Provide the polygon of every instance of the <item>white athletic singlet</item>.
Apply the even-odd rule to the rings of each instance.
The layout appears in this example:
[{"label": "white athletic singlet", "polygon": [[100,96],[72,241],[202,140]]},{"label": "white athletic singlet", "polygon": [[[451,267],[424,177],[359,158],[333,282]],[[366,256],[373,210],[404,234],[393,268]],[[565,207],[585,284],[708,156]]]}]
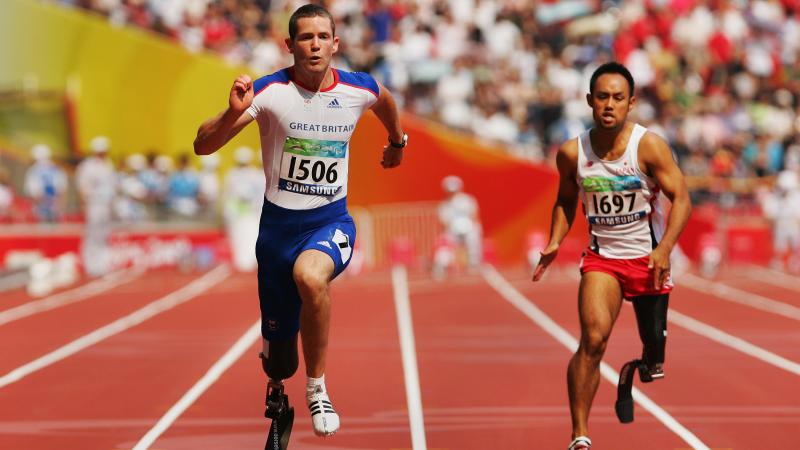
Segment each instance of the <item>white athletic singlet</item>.
[{"label": "white athletic singlet", "polygon": [[317,92],[303,87],[293,80],[288,68],[254,81],[255,98],[248,111],[259,124],[264,169],[266,177],[266,199],[283,208],[298,210],[318,208],[346,197],[349,155],[349,143],[359,117],[377,101],[380,89],[374,79],[366,73],[353,73],[332,69],[334,80],[333,85]]},{"label": "white athletic singlet", "polygon": [[589,129],[578,137],[578,157],[577,180],[580,191],[580,196],[589,225],[591,249],[602,256],[617,259],[630,259],[648,256],[660,241],[664,230],[664,217],[660,202],[660,190],[652,178],[641,172],[638,162],[638,144],[648,129],[635,123],[624,154],[619,159],[612,161],[605,161],[598,158],[592,149]]}]

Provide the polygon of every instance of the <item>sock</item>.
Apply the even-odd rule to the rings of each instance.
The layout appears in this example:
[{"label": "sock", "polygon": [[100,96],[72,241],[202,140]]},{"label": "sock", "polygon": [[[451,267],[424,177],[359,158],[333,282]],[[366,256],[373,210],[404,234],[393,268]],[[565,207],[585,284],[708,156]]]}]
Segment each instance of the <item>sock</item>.
[{"label": "sock", "polygon": [[325,382],[325,378],[324,373],[320,378],[307,377],[307,383],[306,390],[308,396],[315,393],[322,393],[326,392]]}]

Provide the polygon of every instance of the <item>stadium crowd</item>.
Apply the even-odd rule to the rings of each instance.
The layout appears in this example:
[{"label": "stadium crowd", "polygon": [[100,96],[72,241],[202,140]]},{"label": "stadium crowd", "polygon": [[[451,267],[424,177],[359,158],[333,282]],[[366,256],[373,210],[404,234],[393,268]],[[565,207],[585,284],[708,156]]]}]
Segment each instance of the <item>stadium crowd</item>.
[{"label": "stadium crowd", "polygon": [[[589,74],[600,64],[613,58],[629,66],[637,83],[637,119],[668,138],[689,177],[709,173],[723,178],[740,179],[767,176],[800,165],[800,120],[800,2],[793,0],[726,1],[672,0],[604,1],[577,0],[566,2],[523,0],[323,0],[336,18],[342,38],[336,67],[370,72],[400,96],[406,110],[502,144],[515,153],[536,160],[546,158],[559,143],[583,130],[590,119],[584,96]],[[220,54],[231,64],[247,64],[255,74],[267,74],[290,63],[282,42],[290,13],[302,2],[286,0],[60,0],[105,15],[112,23],[136,26],[160,32],[195,52],[204,49]],[[713,194],[715,186],[701,186],[698,196]]]},{"label": "stadium crowd", "polygon": [[[800,169],[800,0],[647,0],[615,1],[575,0],[563,2],[541,0],[322,0],[334,15],[342,40],[333,65],[343,69],[369,72],[393,91],[405,110],[494,143],[520,157],[536,161],[551,161],[558,144],[584,130],[591,122],[585,96],[589,76],[597,66],[613,58],[624,63],[634,75],[638,103],[632,117],[667,139],[688,179],[694,202],[750,208],[760,213],[769,196],[800,189],[795,182],[774,183],[782,171],[784,180],[796,180]],[[303,1],[287,0],[50,0],[107,17],[111,24],[144,28],[168,37],[193,52],[208,51],[221,55],[231,65],[247,65],[255,76],[265,75],[292,63],[283,41],[290,14]],[[177,169],[164,157],[133,155],[120,164],[123,173],[144,172],[145,191],[125,175],[119,185],[121,200],[116,215],[135,219],[191,216],[209,208],[196,208],[207,199],[191,173],[191,161],[182,157]],[[0,216],[7,201],[6,188],[0,190]]]}]

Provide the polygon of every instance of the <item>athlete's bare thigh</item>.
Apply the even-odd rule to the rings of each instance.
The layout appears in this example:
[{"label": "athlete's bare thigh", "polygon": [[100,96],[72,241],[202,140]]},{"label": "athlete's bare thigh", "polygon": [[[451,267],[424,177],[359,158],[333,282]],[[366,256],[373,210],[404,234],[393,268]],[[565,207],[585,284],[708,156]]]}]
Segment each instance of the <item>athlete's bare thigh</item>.
[{"label": "athlete's bare thigh", "polygon": [[579,312],[582,334],[585,338],[592,334],[595,339],[599,337],[606,338],[610,335],[611,330],[618,315],[622,304],[622,292],[618,281],[612,275],[597,271],[589,271],[582,274],[579,292]]}]

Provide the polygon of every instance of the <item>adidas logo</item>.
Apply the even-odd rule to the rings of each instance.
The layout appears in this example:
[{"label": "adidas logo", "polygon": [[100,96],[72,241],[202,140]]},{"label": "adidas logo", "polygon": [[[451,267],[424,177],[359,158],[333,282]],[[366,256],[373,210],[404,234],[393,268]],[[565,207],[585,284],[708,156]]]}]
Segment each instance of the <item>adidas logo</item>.
[{"label": "adidas logo", "polygon": [[330,102],[328,103],[327,108],[330,108],[341,109],[342,107],[338,101],[338,100],[339,99],[335,98]]}]

